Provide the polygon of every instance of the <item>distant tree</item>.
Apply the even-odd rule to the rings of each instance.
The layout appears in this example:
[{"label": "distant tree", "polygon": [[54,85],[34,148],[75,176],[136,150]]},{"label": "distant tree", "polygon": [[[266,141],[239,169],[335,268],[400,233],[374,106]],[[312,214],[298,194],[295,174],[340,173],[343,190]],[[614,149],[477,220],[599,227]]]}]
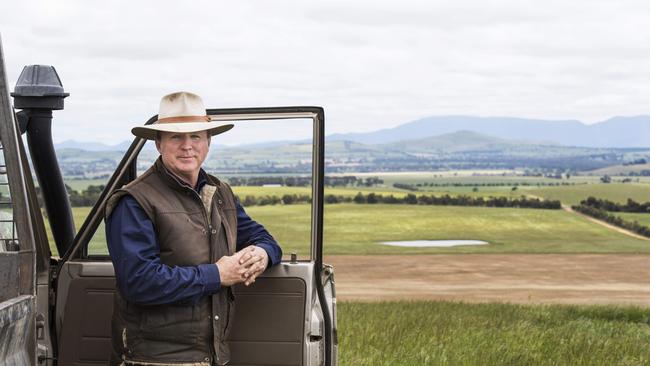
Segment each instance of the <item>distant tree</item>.
[{"label": "distant tree", "polygon": [[339,201],[338,196],[330,194],[329,194],[325,196],[325,202],[329,204],[332,204],[339,203]]},{"label": "distant tree", "polygon": [[250,206],[258,204],[257,203],[257,199],[254,197],[256,196],[248,195],[246,197],[245,195],[244,201],[241,203],[245,206]]},{"label": "distant tree", "polygon": [[297,195],[293,194],[294,195],[288,194],[286,194],[282,196],[282,202],[285,204],[293,204],[297,199]]},{"label": "distant tree", "polygon": [[404,202],[408,204],[417,204],[418,201],[416,195],[410,193],[405,197]]},{"label": "distant tree", "polygon": [[599,179],[603,183],[611,183],[611,177],[609,175],[605,175]]}]

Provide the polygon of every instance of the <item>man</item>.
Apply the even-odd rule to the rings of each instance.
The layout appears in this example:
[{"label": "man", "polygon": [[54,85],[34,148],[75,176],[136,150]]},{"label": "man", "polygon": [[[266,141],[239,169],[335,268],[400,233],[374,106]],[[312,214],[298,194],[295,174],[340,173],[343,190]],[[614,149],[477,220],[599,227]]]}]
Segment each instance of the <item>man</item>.
[{"label": "man", "polygon": [[133,128],[132,133],[138,137],[154,140],[160,156],[152,167],[135,180],[113,194],[106,207],[106,227],[108,246],[115,269],[117,288],[112,325],[112,365],[223,365],[229,361],[229,351],[225,341],[232,326],[234,298],[231,286],[238,283],[250,285],[267,267],[281,262],[281,249],[269,233],[247,215],[227,184],[205,173],[201,166],[207,156],[212,136],[228,131],[232,126],[210,121],[200,97],[192,93],[180,92],[162,97],[157,123]]}]

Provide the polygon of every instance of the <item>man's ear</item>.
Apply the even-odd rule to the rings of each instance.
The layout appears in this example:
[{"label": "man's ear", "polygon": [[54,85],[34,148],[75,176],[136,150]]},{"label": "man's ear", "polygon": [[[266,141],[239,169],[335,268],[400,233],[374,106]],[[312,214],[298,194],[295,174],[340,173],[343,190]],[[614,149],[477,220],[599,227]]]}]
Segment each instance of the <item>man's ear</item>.
[{"label": "man's ear", "polygon": [[208,134],[207,138],[207,142],[208,146],[210,146],[211,140],[211,135]]},{"label": "man's ear", "polygon": [[158,138],[155,139],[155,145],[157,150],[161,155],[160,140],[159,138]]}]

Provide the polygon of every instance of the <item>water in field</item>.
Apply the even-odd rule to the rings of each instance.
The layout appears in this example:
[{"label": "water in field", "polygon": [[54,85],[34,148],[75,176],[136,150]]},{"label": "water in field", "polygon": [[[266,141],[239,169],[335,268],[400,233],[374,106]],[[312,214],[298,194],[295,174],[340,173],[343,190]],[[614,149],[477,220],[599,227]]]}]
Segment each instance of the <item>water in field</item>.
[{"label": "water in field", "polygon": [[455,246],[478,245],[486,245],[490,243],[478,240],[417,240],[415,241],[391,241],[381,242],[381,244],[390,246],[407,247],[451,247]]}]

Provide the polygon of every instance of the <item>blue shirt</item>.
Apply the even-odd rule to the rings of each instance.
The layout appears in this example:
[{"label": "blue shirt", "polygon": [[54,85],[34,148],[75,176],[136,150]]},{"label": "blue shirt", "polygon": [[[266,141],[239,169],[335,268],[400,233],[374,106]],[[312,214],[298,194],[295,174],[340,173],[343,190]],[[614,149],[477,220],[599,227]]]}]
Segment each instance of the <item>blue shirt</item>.
[{"label": "blue shirt", "polygon": [[[214,263],[203,264],[196,266],[168,266],[160,262],[160,251],[152,222],[138,203],[132,196],[128,195],[121,199],[106,222],[106,229],[108,248],[114,265],[117,284],[122,296],[128,301],[144,305],[151,305],[177,303],[196,303],[203,297],[219,292],[221,284],[218,268]],[[267,252],[270,266],[281,262],[282,250],[274,239],[263,226],[251,219],[246,213],[240,203],[236,200],[237,222],[237,240],[236,247],[238,251],[249,245],[259,246]],[[207,174],[201,169],[196,189],[198,192],[207,182]]]}]

